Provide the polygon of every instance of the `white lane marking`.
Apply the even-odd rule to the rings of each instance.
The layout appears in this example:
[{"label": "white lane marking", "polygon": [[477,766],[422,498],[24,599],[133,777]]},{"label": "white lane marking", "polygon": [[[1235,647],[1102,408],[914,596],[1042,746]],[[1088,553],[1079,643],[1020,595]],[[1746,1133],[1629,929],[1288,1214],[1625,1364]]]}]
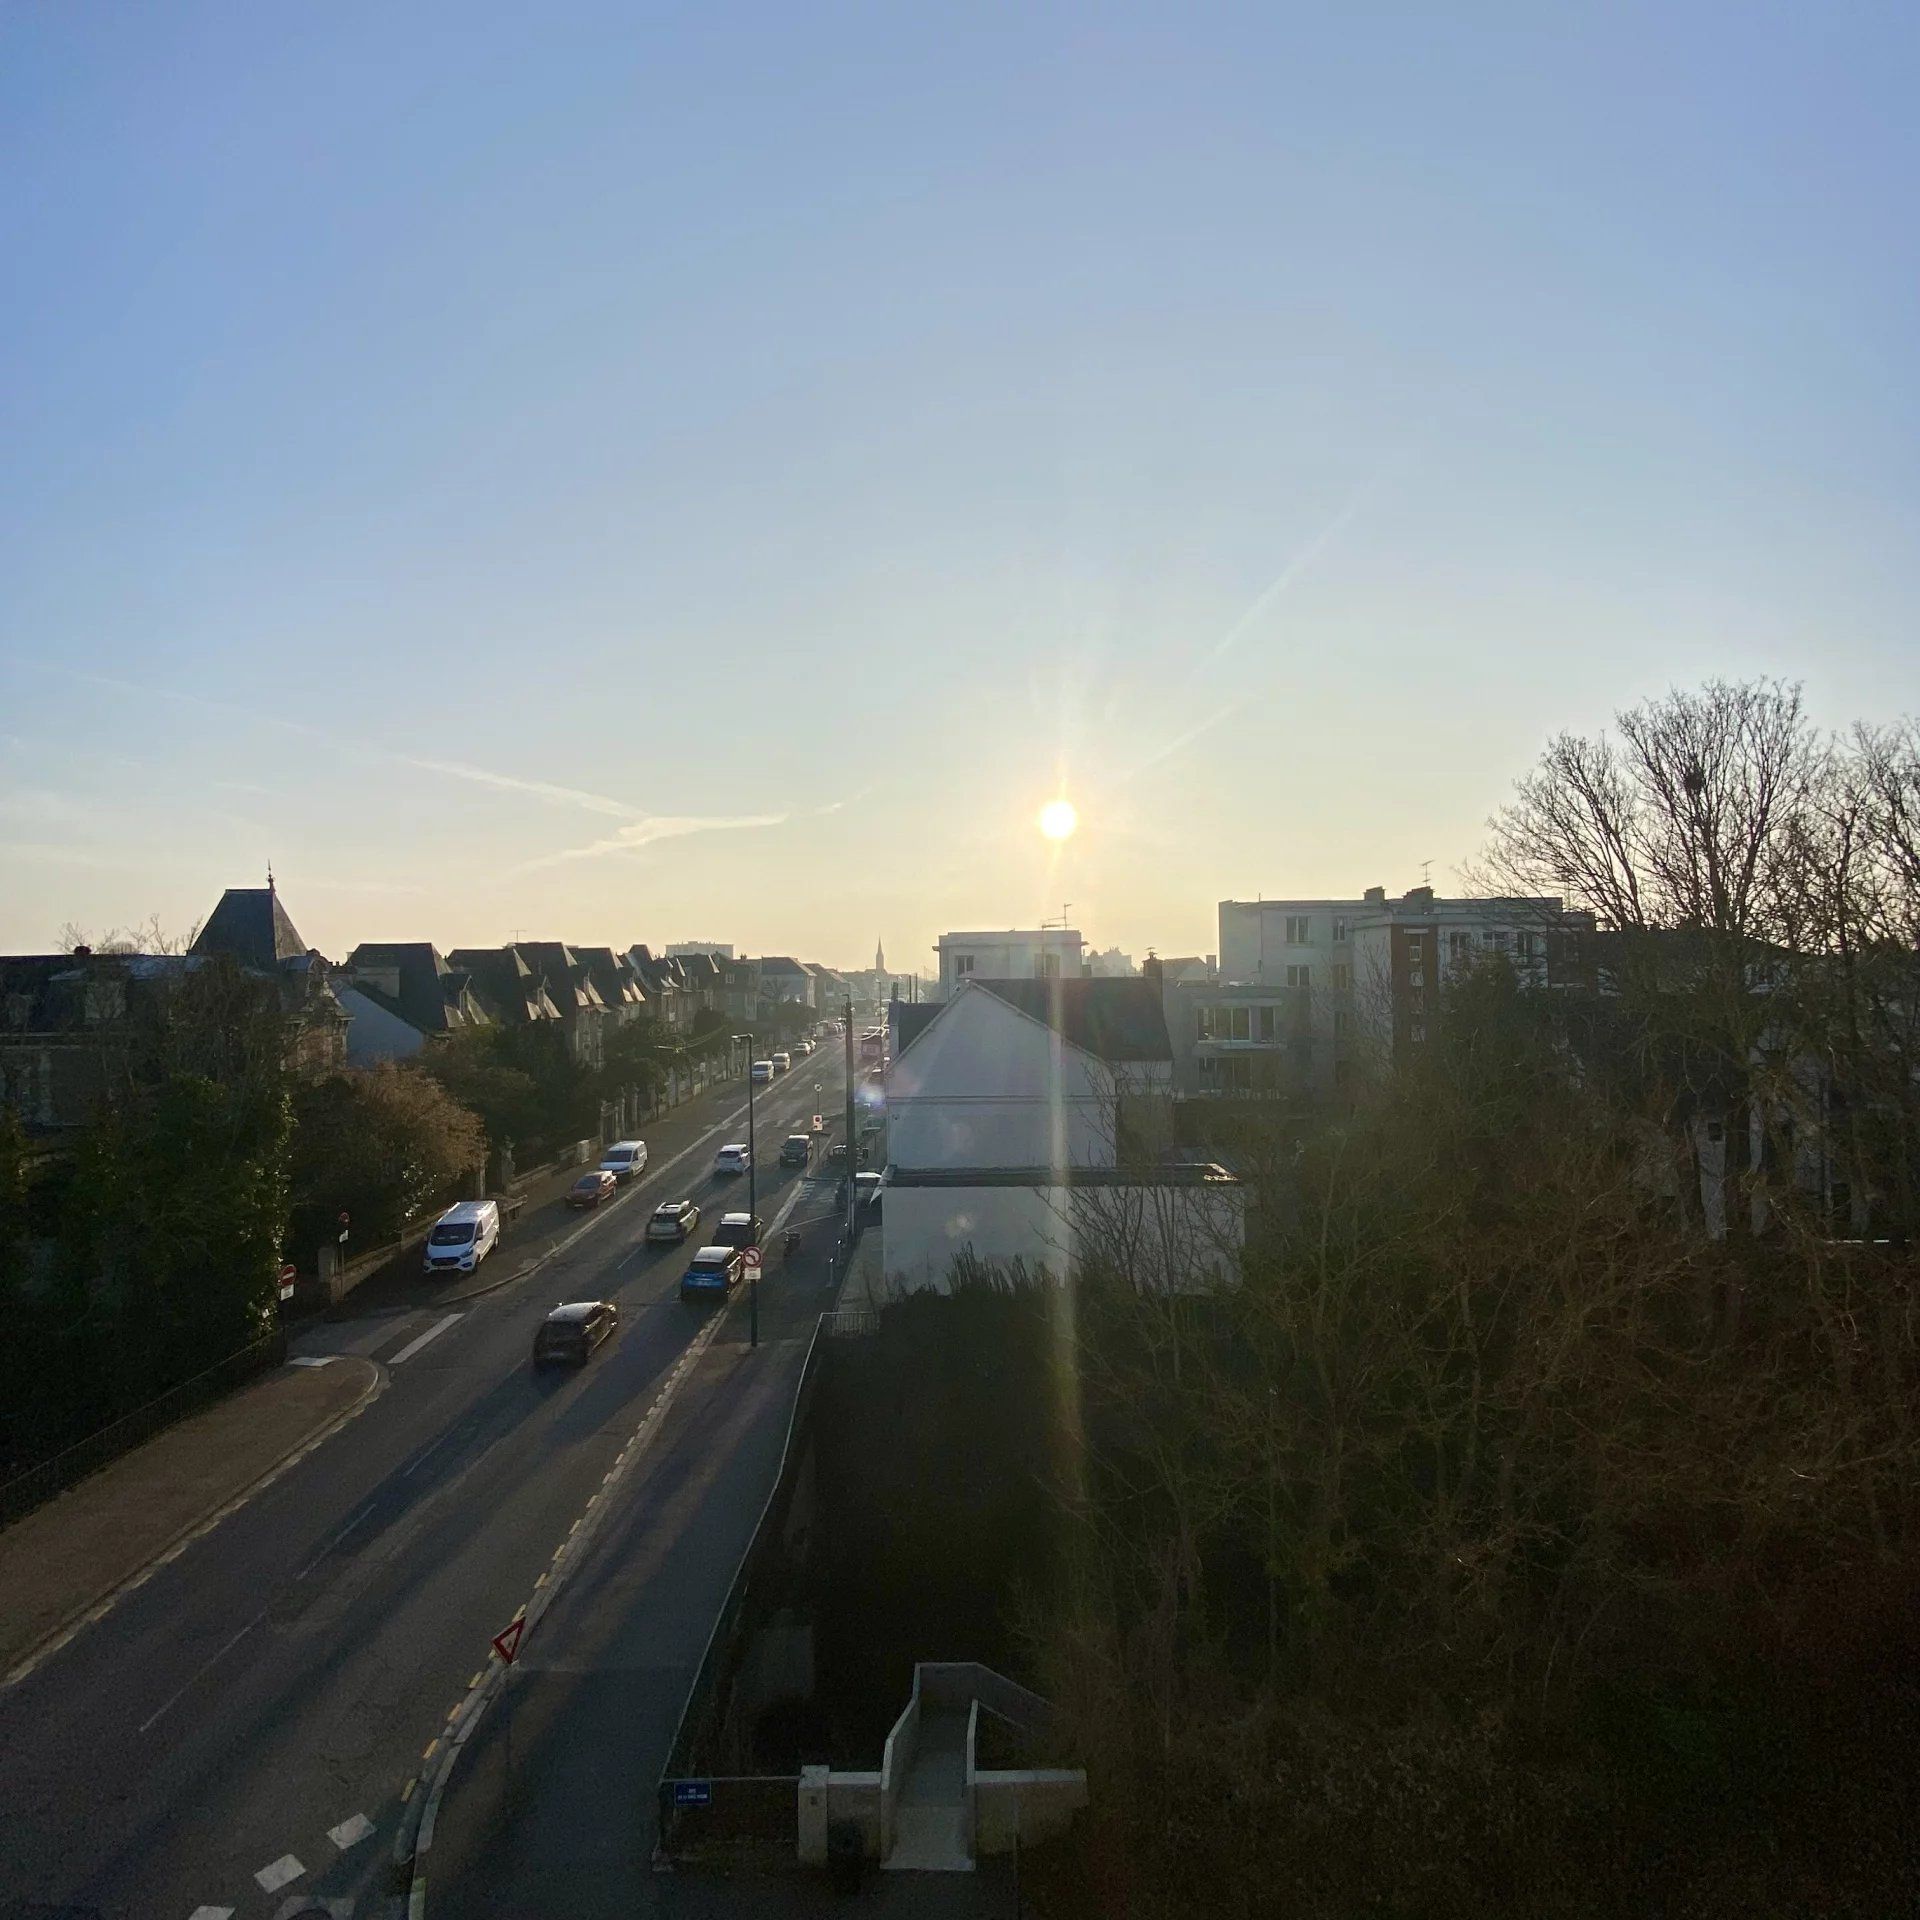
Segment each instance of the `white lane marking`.
[{"label": "white lane marking", "polygon": [[328,1830],[328,1837],[340,1851],[344,1852],[366,1838],[375,1831],[374,1823],[361,1813],[356,1813],[347,1820]]},{"label": "white lane marking", "polygon": [[289,1852],[255,1873],[254,1877],[263,1890],[270,1893],[278,1890],[304,1874],[306,1870],[300,1861]]},{"label": "white lane marking", "polygon": [[296,1576],[296,1580],[303,1580],[336,1549],[345,1538],[372,1515],[377,1503],[371,1501],[324,1544],[320,1551]]},{"label": "white lane marking", "polygon": [[448,1328],[463,1317],[459,1312],[448,1314],[414,1339],[388,1360],[387,1365],[391,1368],[404,1363],[419,1352]]},{"label": "white lane marking", "polygon": [[297,1356],[290,1359],[288,1365],[306,1368],[321,1368],[333,1363],[337,1356],[331,1355],[322,1356]]},{"label": "white lane marking", "polygon": [[203,1904],[195,1909],[187,1920],[230,1920],[236,1909],[230,1906],[215,1906]]},{"label": "white lane marking", "polygon": [[403,1469],[401,1477],[409,1477],[421,1467],[439,1450],[459,1435],[462,1429],[456,1426],[444,1432],[417,1455],[411,1463]]},{"label": "white lane marking", "polygon": [[137,1733],[144,1734],[248,1634],[267,1617],[263,1610],[248,1622],[214,1653],[139,1726]]}]

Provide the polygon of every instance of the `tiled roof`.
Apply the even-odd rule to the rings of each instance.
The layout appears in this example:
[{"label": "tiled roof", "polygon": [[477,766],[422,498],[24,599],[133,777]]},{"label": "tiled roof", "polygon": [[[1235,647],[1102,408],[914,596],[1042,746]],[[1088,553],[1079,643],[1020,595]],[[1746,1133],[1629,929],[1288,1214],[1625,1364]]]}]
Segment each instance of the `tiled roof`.
[{"label": "tiled roof", "polygon": [[1160,994],[1144,979],[1084,979],[976,980],[973,987],[988,991],[1057,1032],[1071,1044],[1108,1061],[1170,1061],[1172,1053]]}]

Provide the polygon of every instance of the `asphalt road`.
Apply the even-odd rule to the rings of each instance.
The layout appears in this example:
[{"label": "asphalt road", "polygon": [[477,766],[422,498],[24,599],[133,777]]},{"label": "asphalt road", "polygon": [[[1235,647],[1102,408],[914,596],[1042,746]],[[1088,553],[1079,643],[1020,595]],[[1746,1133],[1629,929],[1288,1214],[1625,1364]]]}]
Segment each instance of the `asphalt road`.
[{"label": "asphalt road", "polygon": [[[671,1148],[581,1235],[530,1278],[458,1304],[424,1299],[304,1333],[297,1353],[364,1352],[390,1369],[386,1389],[352,1422],[128,1596],[113,1612],[0,1696],[0,1910],[52,1907],[123,1920],[209,1920],[297,1911],[299,1896],[337,1901],[336,1912],[373,1915],[383,1910],[393,1835],[448,1716],[486,1660],[490,1639],[528,1598],[665,1379],[712,1311],[677,1301],[684,1249],[647,1247],[640,1236],[656,1201],[691,1195],[707,1214],[746,1203],[745,1184],[710,1175],[714,1147],[745,1135],[743,1085],[671,1115],[671,1133],[694,1140],[677,1166]],[[836,1121],[844,1086],[837,1047],[824,1047],[757,1100],[759,1212],[770,1220],[799,1175],[775,1165],[778,1142],[817,1108]],[[558,1298],[616,1299],[623,1328],[582,1370],[533,1372],[528,1359],[537,1319]],[[714,1353],[744,1337],[745,1302],[737,1298]],[[660,1524],[699,1529],[699,1502],[679,1506]],[[775,1301],[781,1266],[772,1254],[762,1305]],[[732,1568],[722,1542],[713,1549],[721,1591]],[[495,1256],[516,1266],[529,1255],[525,1238]]]}]

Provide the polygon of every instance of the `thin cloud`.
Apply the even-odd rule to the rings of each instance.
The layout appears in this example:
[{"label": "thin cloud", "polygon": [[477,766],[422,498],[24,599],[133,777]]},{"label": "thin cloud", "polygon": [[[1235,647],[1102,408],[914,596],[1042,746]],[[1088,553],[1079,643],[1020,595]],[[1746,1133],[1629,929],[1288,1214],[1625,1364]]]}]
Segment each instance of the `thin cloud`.
[{"label": "thin cloud", "polygon": [[1229,701],[1214,713],[1154,751],[1132,769],[1127,778],[1134,779],[1185,749],[1214,728],[1241,711],[1250,703],[1248,698]]},{"label": "thin cloud", "polygon": [[794,816],[784,813],[731,816],[653,816],[634,819],[613,834],[584,846],[569,848],[523,862],[509,871],[516,874],[543,869],[568,862],[617,854],[634,854],[662,841],[699,834],[781,826]]},{"label": "thin cloud", "polygon": [[261,713],[228,702],[166,688],[148,686],[91,671],[71,671],[47,666],[43,670],[143,699],[158,698],[225,718],[236,718],[253,725],[271,727],[323,745],[332,751],[514,793],[638,823],[649,819],[641,808],[595,792],[461,763],[368,746],[279,715]]}]

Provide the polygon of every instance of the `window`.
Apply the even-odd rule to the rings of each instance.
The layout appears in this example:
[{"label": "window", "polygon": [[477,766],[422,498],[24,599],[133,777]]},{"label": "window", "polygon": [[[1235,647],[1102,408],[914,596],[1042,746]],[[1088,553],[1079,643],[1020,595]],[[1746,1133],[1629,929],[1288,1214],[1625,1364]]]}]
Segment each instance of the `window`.
[{"label": "window", "polygon": [[1310,920],[1308,916],[1300,915],[1290,915],[1285,918],[1285,939],[1287,944],[1294,945],[1310,944]]},{"label": "window", "polygon": [[1034,975],[1038,978],[1058,978],[1061,971],[1060,956],[1056,953],[1045,953],[1036,956],[1034,963]]},{"label": "window", "polygon": [[1449,957],[1452,964],[1458,966],[1467,963],[1471,958],[1473,939],[1471,932],[1464,930],[1454,930],[1448,934]]},{"label": "window", "polygon": [[1347,1009],[1340,1009],[1335,1012],[1334,1030],[1337,1038],[1344,1038],[1350,1033],[1352,1015]]},{"label": "window", "polygon": [[1409,971],[1409,984],[1412,989],[1424,989],[1426,983],[1424,966],[1415,965]]},{"label": "window", "polygon": [[1331,937],[1333,943],[1338,944],[1346,942],[1349,937],[1349,923],[1347,918],[1337,916],[1332,920]]},{"label": "window", "polygon": [[956,976],[968,975],[974,972],[976,955],[968,953],[955,955],[954,962],[954,972]]},{"label": "window", "polygon": [[1336,962],[1332,969],[1332,984],[1335,989],[1341,991],[1350,991],[1353,983],[1352,966],[1347,962]]},{"label": "window", "polygon": [[1489,940],[1492,947],[1496,952],[1504,953],[1508,951],[1511,938],[1509,931],[1505,929],[1494,929],[1489,936]]},{"label": "window", "polygon": [[1406,944],[1408,960],[1413,964],[1420,964],[1424,958],[1424,933],[1412,933],[1407,936]]},{"label": "window", "polygon": [[1426,1022],[1420,1018],[1414,1018],[1410,1024],[1409,1032],[1411,1041],[1416,1044],[1424,1044],[1427,1037]]},{"label": "window", "polygon": [[1256,1038],[1265,1043],[1272,1043],[1275,1038],[1275,1008],[1271,1006],[1261,1006],[1256,1011]]},{"label": "window", "polygon": [[1310,986],[1310,967],[1305,964],[1296,964],[1285,967],[1285,984],[1291,988],[1304,989]]}]

